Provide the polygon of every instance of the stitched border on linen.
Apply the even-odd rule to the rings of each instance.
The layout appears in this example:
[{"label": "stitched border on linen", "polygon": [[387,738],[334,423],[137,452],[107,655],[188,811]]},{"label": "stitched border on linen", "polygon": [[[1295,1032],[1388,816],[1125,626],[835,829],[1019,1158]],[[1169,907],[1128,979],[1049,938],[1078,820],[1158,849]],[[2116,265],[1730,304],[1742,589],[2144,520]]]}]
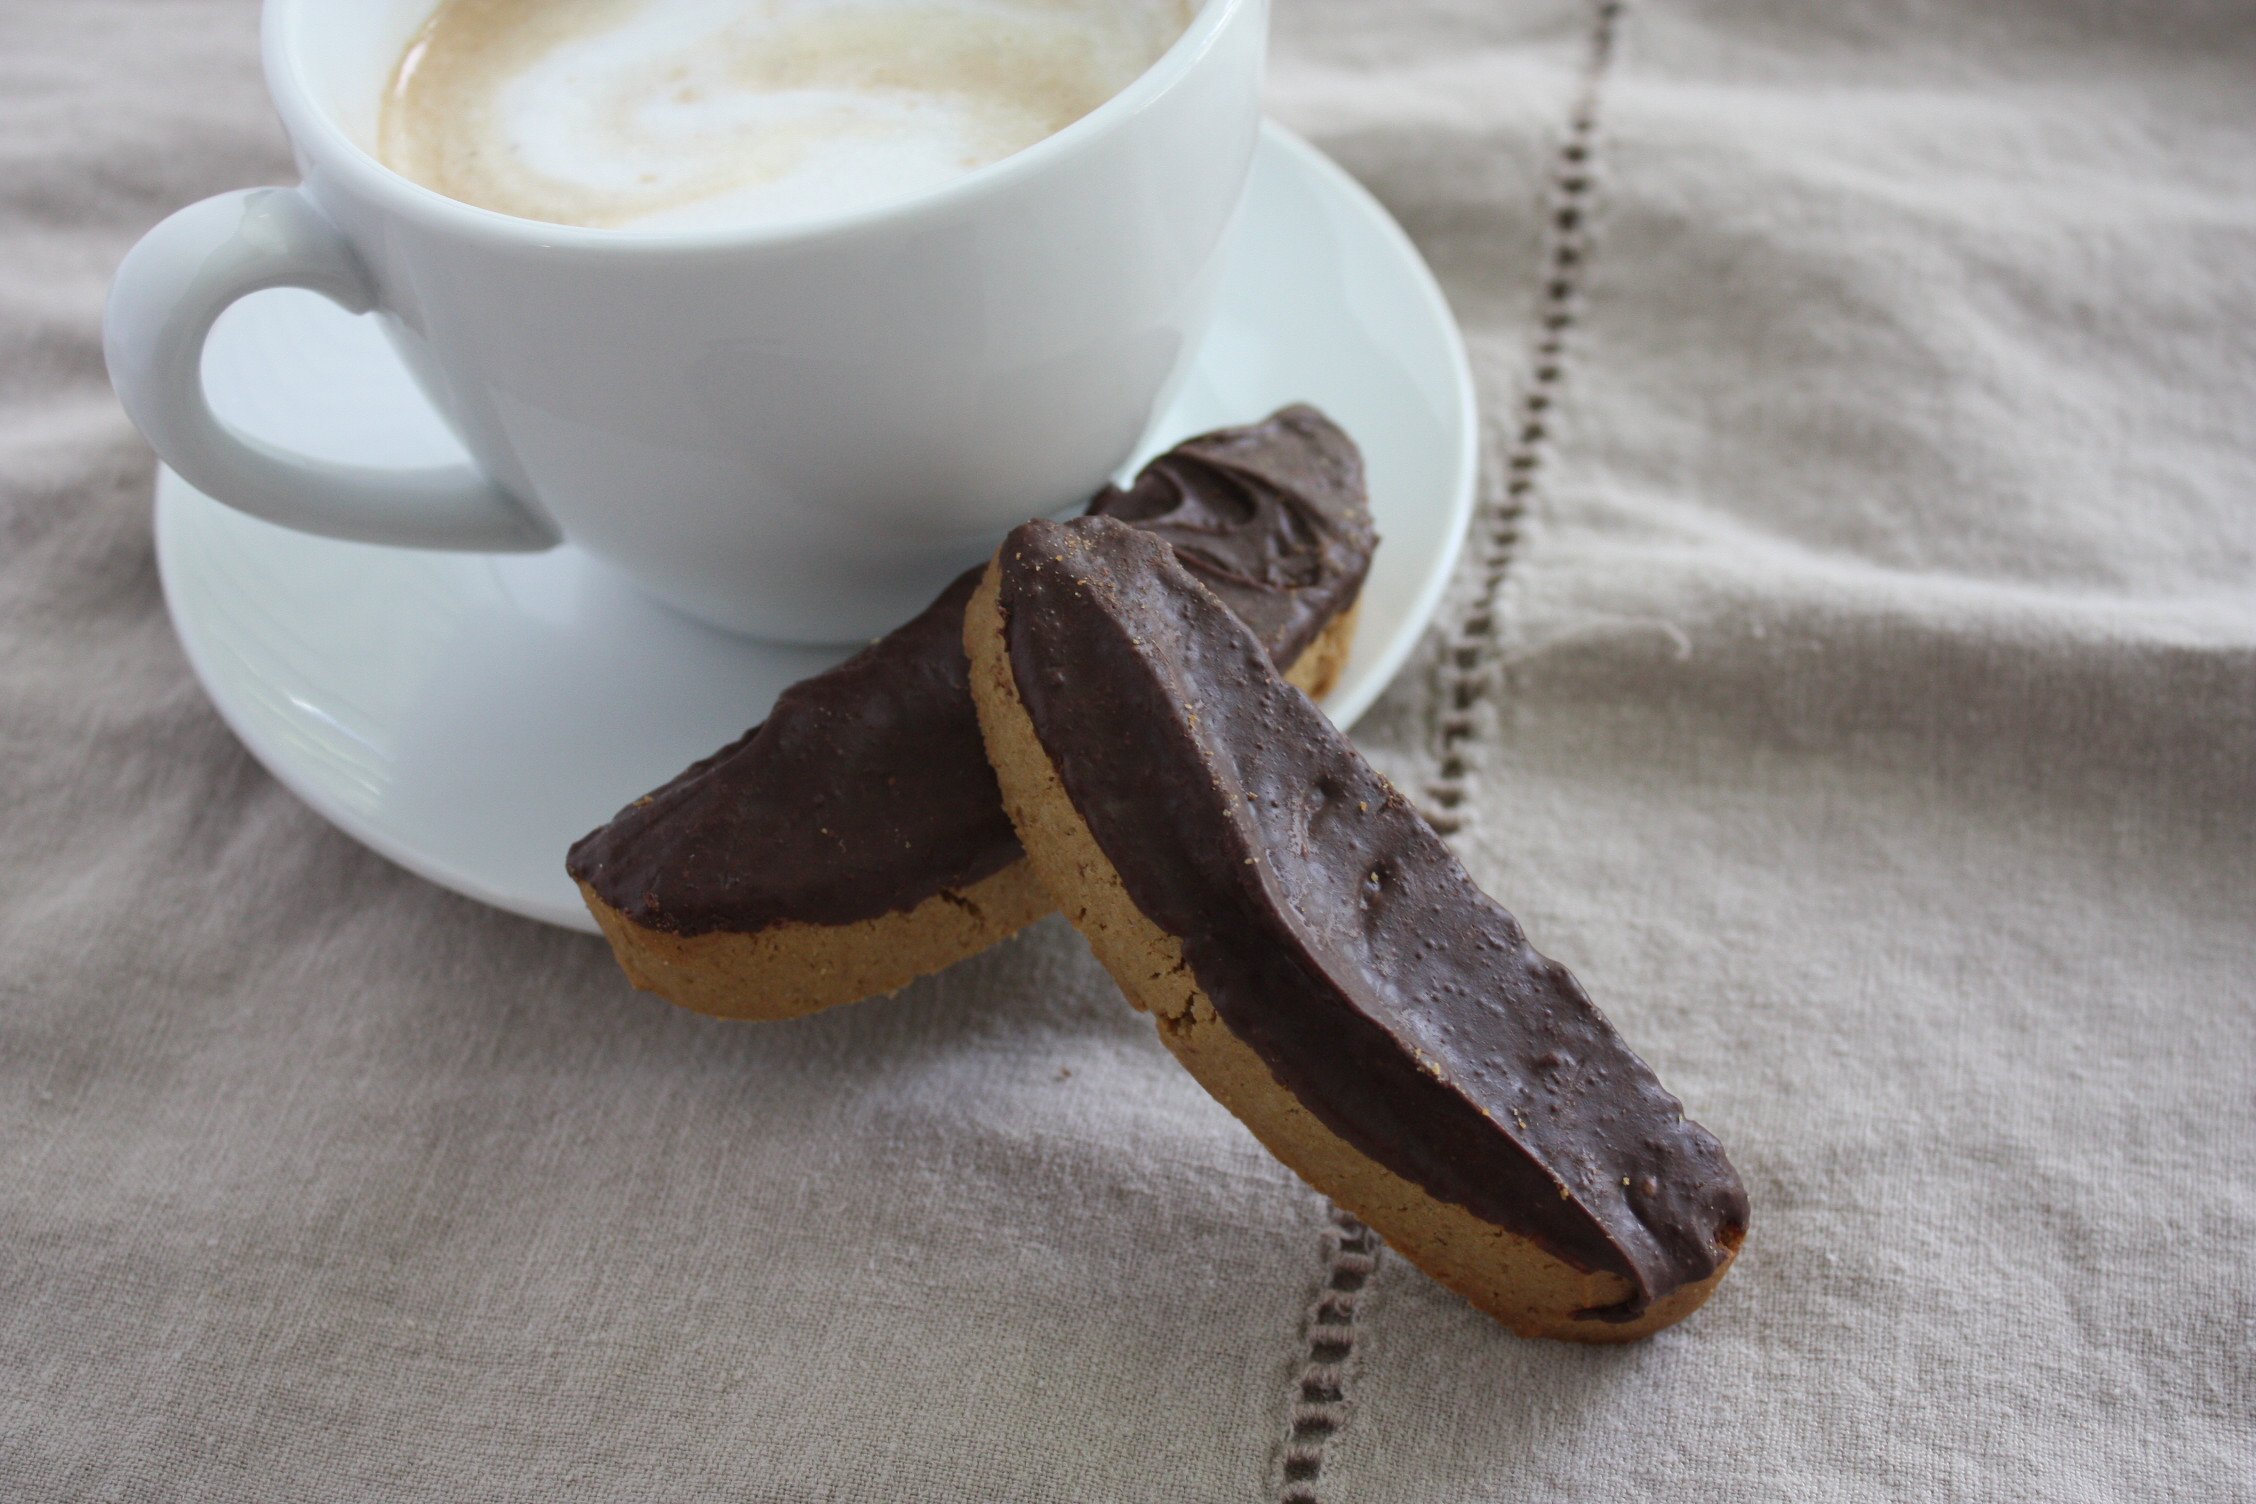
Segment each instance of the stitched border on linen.
[{"label": "stitched border on linen", "polygon": [[1357,1313],[1365,1288],[1376,1271],[1382,1247],[1375,1233],[1353,1216],[1335,1207],[1325,1233],[1325,1277],[1306,1316],[1306,1348],[1296,1375],[1283,1454],[1280,1504],[1318,1504],[1317,1486],[1330,1438],[1344,1425],[1348,1415],[1347,1366],[1354,1352]]},{"label": "stitched border on linen", "polygon": [[[1475,736],[1475,709],[1490,690],[1498,596],[1520,539],[1521,523],[1550,448],[1551,414],[1563,388],[1568,341],[1580,310],[1583,273],[1590,260],[1601,94],[1612,60],[1626,0],[1594,0],[1584,68],[1567,128],[1555,158],[1547,200],[1537,317],[1527,375],[1500,444],[1503,464],[1483,467],[1484,496],[1476,522],[1478,584],[1470,607],[1444,629],[1433,726],[1437,769],[1425,788],[1429,819],[1445,838],[1461,830],[1467,789],[1466,744]],[[1379,1238],[1355,1217],[1335,1207],[1325,1233],[1325,1276],[1305,1318],[1306,1345],[1295,1375],[1284,1443],[1278,1504],[1320,1504],[1319,1486],[1330,1440],[1345,1426],[1353,1406],[1347,1386],[1362,1298],[1384,1252]]]},{"label": "stitched border on linen", "polygon": [[1475,525],[1479,587],[1463,615],[1444,630],[1433,713],[1435,772],[1424,789],[1427,816],[1440,834],[1453,837],[1463,826],[1462,808],[1468,796],[1466,749],[1477,733],[1476,709],[1493,689],[1499,591],[1517,551],[1524,517],[1550,451],[1555,407],[1564,387],[1569,340],[1581,311],[1583,276],[1591,258],[1602,92],[1615,47],[1625,0],[1597,0],[1583,78],[1552,173],[1544,231],[1543,276],[1527,373],[1499,444],[1503,464],[1484,467],[1482,504]]}]

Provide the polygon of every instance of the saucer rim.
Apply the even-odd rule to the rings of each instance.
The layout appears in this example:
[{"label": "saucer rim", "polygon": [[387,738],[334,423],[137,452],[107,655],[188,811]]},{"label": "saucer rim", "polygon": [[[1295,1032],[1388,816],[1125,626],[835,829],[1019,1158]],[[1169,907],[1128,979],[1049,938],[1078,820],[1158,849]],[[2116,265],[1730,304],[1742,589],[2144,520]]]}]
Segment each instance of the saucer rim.
[{"label": "saucer rim", "polygon": [[1408,233],[1370,190],[1306,138],[1270,119],[1263,119],[1263,141],[1277,144],[1354,206],[1391,243],[1410,272],[1421,303],[1442,335],[1456,397],[1458,444],[1451,475],[1449,507],[1442,546],[1394,641],[1372,661],[1353,693],[1326,698],[1321,705],[1341,731],[1347,732],[1395,681],[1434,618],[1456,573],[1477,508],[1480,426],[1477,393],[1460,325],[1435,275]]}]

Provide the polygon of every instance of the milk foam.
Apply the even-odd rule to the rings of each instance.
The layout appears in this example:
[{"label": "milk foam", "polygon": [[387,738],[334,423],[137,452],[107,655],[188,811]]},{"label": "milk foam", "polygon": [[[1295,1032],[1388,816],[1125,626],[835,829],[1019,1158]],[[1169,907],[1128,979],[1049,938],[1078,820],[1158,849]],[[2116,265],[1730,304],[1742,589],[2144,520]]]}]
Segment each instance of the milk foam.
[{"label": "milk foam", "polygon": [[1023,149],[1078,119],[1133,81],[1183,32],[1198,0],[445,0],[402,58],[383,105],[379,152],[393,169],[450,197],[514,215],[557,223],[648,228],[735,226],[829,212],[911,195]]}]

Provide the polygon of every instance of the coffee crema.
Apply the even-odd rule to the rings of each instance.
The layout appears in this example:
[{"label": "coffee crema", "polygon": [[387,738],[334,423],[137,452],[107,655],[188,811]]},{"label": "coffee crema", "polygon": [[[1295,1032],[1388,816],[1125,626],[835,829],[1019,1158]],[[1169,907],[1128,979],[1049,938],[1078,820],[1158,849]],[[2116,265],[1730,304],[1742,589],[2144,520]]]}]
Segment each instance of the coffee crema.
[{"label": "coffee crema", "polygon": [[409,44],[388,85],[379,123],[379,156],[400,174],[459,201],[529,219],[592,227],[674,228],[739,226],[827,213],[911,195],[1020,151],[1088,114],[1143,73],[1185,30],[1200,0],[445,0]]}]

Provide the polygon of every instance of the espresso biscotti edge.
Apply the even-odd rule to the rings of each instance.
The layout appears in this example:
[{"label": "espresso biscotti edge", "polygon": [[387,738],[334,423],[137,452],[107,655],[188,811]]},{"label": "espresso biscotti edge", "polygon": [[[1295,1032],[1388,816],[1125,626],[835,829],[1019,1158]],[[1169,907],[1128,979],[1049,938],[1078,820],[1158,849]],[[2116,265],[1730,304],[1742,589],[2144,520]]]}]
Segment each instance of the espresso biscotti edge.
[{"label": "espresso biscotti edge", "polygon": [[1054,910],[1046,892],[1023,858],[963,889],[944,889],[907,910],[839,926],[787,921],[756,931],[678,935],[638,924],[580,883],[583,898],[631,984],[693,1011],[730,1019],[783,1021],[868,997],[888,995],[917,979],[981,952]]}]

